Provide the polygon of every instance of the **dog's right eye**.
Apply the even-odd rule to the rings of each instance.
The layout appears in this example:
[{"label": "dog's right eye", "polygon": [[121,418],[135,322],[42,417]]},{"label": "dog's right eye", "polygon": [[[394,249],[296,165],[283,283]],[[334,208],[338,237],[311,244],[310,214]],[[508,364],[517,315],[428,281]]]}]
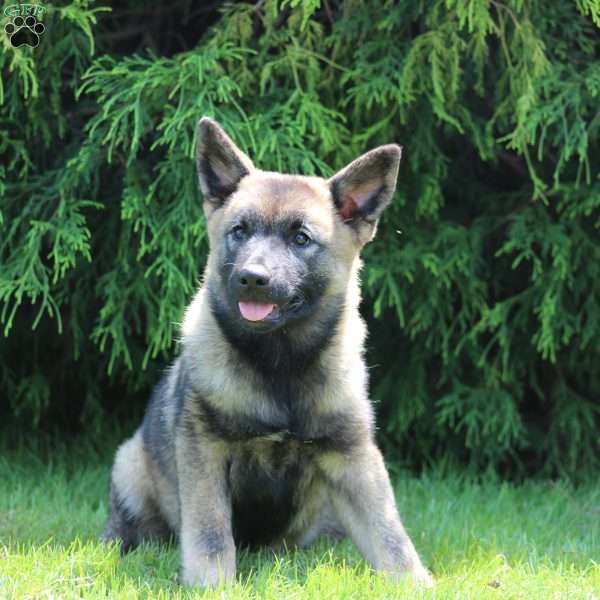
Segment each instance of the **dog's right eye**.
[{"label": "dog's right eye", "polygon": [[245,238],[247,234],[247,229],[245,225],[241,224],[234,226],[231,230],[231,234],[235,240],[239,241],[245,239]]}]

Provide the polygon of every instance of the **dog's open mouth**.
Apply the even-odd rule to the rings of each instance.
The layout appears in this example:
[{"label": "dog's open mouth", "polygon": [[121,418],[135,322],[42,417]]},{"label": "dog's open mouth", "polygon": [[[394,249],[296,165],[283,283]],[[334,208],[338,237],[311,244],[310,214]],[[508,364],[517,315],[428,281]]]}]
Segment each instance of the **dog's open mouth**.
[{"label": "dog's open mouth", "polygon": [[239,311],[244,319],[251,322],[261,322],[268,318],[271,321],[278,318],[281,312],[296,311],[303,305],[303,300],[301,296],[295,296],[281,307],[277,304],[252,301],[239,301],[238,304]]},{"label": "dog's open mouth", "polygon": [[277,306],[272,303],[265,303],[241,301],[237,304],[241,314],[244,319],[255,322],[264,320],[264,319],[278,310]]}]

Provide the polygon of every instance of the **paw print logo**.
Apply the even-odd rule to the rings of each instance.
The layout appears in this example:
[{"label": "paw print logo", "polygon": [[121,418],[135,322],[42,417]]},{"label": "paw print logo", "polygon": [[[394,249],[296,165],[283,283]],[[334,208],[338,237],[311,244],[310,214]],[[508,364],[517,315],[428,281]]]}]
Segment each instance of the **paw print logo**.
[{"label": "paw print logo", "polygon": [[40,40],[40,36],[45,32],[45,26],[34,17],[36,16],[30,15],[25,18],[18,16],[15,17],[5,25],[5,31],[9,38],[11,45],[16,48],[20,47],[24,45],[34,48],[38,46]]}]

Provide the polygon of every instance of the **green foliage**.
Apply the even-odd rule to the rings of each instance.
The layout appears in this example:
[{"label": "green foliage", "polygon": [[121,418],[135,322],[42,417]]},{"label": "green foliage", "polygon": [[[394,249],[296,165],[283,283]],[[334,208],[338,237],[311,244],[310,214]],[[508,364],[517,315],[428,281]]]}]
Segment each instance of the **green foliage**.
[{"label": "green foliage", "polygon": [[382,439],[390,453],[414,466],[445,457],[517,475],[533,471],[575,473],[599,466],[600,372],[600,4],[595,0],[541,2],[533,0],[390,2],[270,0],[217,6],[180,0],[143,6],[131,1],[112,7],[81,0],[46,7],[44,36],[38,49],[14,48],[2,37],[0,104],[0,317],[3,336],[0,365],[4,415],[13,415],[23,425],[51,423],[70,428],[139,412],[151,386],[175,352],[179,322],[201,274],[207,248],[193,159],[195,123],[202,114],[216,117],[262,168],[328,175],[374,144],[398,141],[405,147],[397,198],[382,220],[377,239],[366,251],[364,312],[372,330],[369,347]]}]

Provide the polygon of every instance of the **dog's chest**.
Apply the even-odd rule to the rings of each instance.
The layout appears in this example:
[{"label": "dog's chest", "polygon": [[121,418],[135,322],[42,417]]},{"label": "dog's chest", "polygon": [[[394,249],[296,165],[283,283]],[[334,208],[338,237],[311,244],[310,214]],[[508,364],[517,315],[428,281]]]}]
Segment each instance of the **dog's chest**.
[{"label": "dog's chest", "polygon": [[233,453],[229,467],[229,483],[231,492],[233,512],[233,532],[236,543],[253,547],[264,545],[274,542],[283,535],[302,501],[302,494],[305,482],[310,479],[311,461],[310,455],[302,449],[297,441],[273,441],[262,438],[237,445]]}]

